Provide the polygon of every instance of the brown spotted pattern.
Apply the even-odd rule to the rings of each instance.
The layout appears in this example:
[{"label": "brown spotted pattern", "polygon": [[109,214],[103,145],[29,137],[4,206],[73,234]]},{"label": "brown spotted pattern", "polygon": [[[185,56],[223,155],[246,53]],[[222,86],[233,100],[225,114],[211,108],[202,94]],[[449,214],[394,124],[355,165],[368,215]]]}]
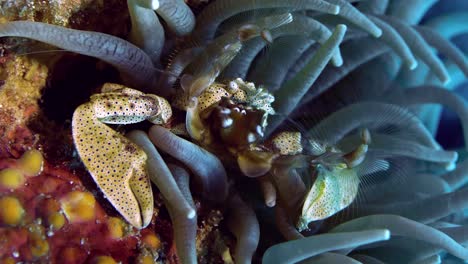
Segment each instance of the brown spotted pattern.
[{"label": "brown spotted pattern", "polygon": [[302,147],[301,140],[301,136],[300,132],[281,132],[274,137],[272,141],[274,148],[282,155],[293,155],[301,153],[303,149]]},{"label": "brown spotted pattern", "polygon": [[95,115],[101,122],[112,124],[128,124],[135,123],[147,120],[156,124],[163,124],[167,122],[172,115],[172,110],[168,101],[158,96],[150,94],[145,94],[139,91],[116,84],[105,84],[102,89],[102,93],[93,95],[91,97],[91,102],[93,106]]}]

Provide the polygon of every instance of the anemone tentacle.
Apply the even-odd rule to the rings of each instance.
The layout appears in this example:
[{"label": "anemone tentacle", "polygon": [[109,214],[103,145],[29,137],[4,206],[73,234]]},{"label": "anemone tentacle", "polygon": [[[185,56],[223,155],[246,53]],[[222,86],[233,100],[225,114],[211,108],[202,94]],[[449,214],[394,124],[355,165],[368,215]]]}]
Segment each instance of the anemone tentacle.
[{"label": "anemone tentacle", "polygon": [[69,51],[98,58],[116,67],[120,72],[127,83],[134,87],[148,89],[154,83],[155,73],[155,69],[149,56],[142,50],[130,43],[114,36],[102,33],[70,29],[38,22],[18,21],[0,24],[0,37],[8,36],[23,37],[33,39],[59,47]]},{"label": "anemone tentacle", "polygon": [[149,137],[155,146],[184,163],[193,173],[199,177],[203,190],[203,196],[210,201],[217,203],[223,202],[227,196],[227,179],[226,172],[220,161],[214,155],[194,144],[173,134],[167,129],[157,126],[152,126],[149,132]]},{"label": "anemone tentacle", "polygon": [[399,33],[405,40],[411,48],[411,49],[416,55],[418,57],[428,65],[433,72],[437,75],[441,82],[445,84],[449,82],[450,78],[442,62],[432,51],[430,47],[427,43],[422,36],[420,36],[416,30],[400,21],[394,18],[386,16],[381,16],[382,19],[398,31]]},{"label": "anemone tentacle", "polygon": [[373,229],[384,228],[388,229],[392,235],[409,237],[438,245],[441,249],[442,247],[452,254],[462,259],[468,259],[468,250],[459,244],[451,238],[443,233],[435,229],[417,222],[399,216],[391,215],[373,215],[370,216],[359,218],[337,226],[331,230],[332,233],[337,232],[350,232],[360,230],[364,227]]},{"label": "anemone tentacle", "polygon": [[186,4],[183,0],[156,0],[159,1],[159,6],[156,11],[165,21],[170,29],[180,36],[186,35],[191,33],[195,26],[195,17],[192,11]]},{"label": "anemone tentacle", "polygon": [[421,20],[423,16],[430,7],[440,0],[416,0],[409,3],[405,1],[399,0],[389,1],[387,13],[391,16],[396,17],[401,20],[412,25],[413,24],[417,24]]},{"label": "anemone tentacle", "polygon": [[196,254],[194,242],[196,234],[196,225],[197,219],[195,209],[193,202],[188,200],[179,188],[171,172],[181,174],[176,168],[169,168],[164,161],[153,145],[145,132],[133,130],[126,136],[143,149],[148,156],[148,173],[151,180],[158,188],[163,195],[164,200],[170,214],[174,229],[174,233],[178,255],[182,263],[193,263],[196,259]]},{"label": "anemone tentacle", "polygon": [[418,64],[411,50],[408,46],[405,41],[396,30],[385,22],[378,18],[379,17],[370,16],[371,20],[382,29],[383,33],[382,37],[381,37],[383,41],[389,44],[395,51],[402,58],[409,69],[412,70],[416,68]]},{"label": "anemone tentacle", "polygon": [[310,88],[310,92],[301,100],[301,105],[311,102],[315,98],[324,92],[359,66],[389,51],[389,48],[383,45],[377,40],[368,39],[364,41],[360,38],[344,43],[342,46],[343,57],[347,58],[341,67],[330,67],[326,68]]},{"label": "anemone tentacle", "polygon": [[[321,73],[323,69],[331,58],[333,53],[342,41],[347,28],[345,25],[338,25],[329,39],[322,45],[308,64],[293,78],[286,83],[279,89],[275,93],[275,98],[277,98],[274,104],[276,111],[284,115],[289,115],[298,104],[302,98]],[[283,117],[276,116],[276,118],[270,121],[269,127],[270,131],[274,130],[282,121]]]},{"label": "anemone tentacle", "polygon": [[151,6],[141,6],[137,0],[128,0],[127,3],[132,25],[129,38],[131,42],[138,46],[146,52],[151,59],[154,65],[156,66],[160,64],[160,57],[163,47],[165,41],[164,30],[157,16]]},{"label": "anemone tentacle", "polygon": [[231,194],[228,200],[228,211],[229,217],[228,222],[228,226],[231,231],[236,237],[237,241],[236,245],[234,258],[237,263],[251,263],[253,255],[255,252],[259,242],[260,233],[258,221],[254,212],[237,194]]},{"label": "anemone tentacle", "polygon": [[263,257],[263,263],[290,263],[300,261],[317,255],[326,252],[343,248],[354,247],[383,240],[388,240],[390,236],[389,230],[385,229],[379,229],[377,230],[369,230],[354,232],[345,232],[339,233],[318,235],[301,239],[280,243],[268,249]]},{"label": "anemone tentacle", "polygon": [[[197,222],[197,216],[189,219],[185,219],[183,215],[171,213],[171,217],[176,220],[173,220],[174,226],[174,232],[176,247],[178,254],[181,263],[197,263],[196,246]],[[189,175],[187,171],[180,167],[172,164],[167,164],[172,173],[182,194],[183,194],[185,199],[189,202],[190,206],[194,209],[196,208],[192,197],[190,192],[189,185]]]},{"label": "anemone tentacle", "polygon": [[322,0],[311,0],[303,1],[297,0],[291,1],[269,0],[261,0],[253,2],[249,0],[230,0],[226,1],[218,1],[214,2],[205,9],[203,11],[198,17],[198,22],[194,32],[194,34],[202,39],[211,39],[215,34],[216,30],[221,23],[223,21],[227,18],[244,11],[265,8],[276,8],[309,9],[334,14],[338,14],[340,10],[339,6],[331,4]]}]

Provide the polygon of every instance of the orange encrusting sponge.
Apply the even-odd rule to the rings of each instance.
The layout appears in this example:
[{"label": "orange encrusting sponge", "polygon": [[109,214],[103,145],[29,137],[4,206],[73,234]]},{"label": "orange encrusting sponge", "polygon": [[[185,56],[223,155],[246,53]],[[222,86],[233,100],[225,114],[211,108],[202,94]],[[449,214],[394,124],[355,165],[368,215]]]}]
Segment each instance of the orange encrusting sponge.
[{"label": "orange encrusting sponge", "polygon": [[108,256],[99,256],[95,258],[94,259],[92,263],[95,264],[117,264],[117,263],[112,257]]}]

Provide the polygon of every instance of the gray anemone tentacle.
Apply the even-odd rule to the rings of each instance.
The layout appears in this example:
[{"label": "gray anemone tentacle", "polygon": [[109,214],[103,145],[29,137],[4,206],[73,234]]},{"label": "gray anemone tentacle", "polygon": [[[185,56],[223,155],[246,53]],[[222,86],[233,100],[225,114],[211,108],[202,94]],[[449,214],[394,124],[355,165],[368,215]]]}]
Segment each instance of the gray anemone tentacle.
[{"label": "gray anemone tentacle", "polygon": [[438,16],[429,20],[425,25],[426,26],[431,28],[435,31],[442,35],[444,38],[449,39],[455,36],[463,33],[468,31],[468,26],[466,22],[466,18],[468,14],[468,12],[464,11],[459,12],[451,13]]},{"label": "gray anemone tentacle", "polygon": [[461,187],[465,185],[468,181],[468,160],[466,160],[458,164],[456,169],[450,172],[448,172],[441,176],[448,184],[449,185],[451,190],[456,190]]},{"label": "gray anemone tentacle", "polygon": [[340,8],[340,12],[338,15],[345,18],[352,24],[356,25],[373,36],[378,38],[382,35],[382,30],[371,20],[364,14],[362,13],[347,1],[343,0],[328,0],[328,2],[338,5]]},{"label": "gray anemone tentacle", "polygon": [[382,29],[383,33],[381,39],[391,47],[402,58],[409,69],[412,70],[416,68],[418,64],[416,59],[413,54],[411,50],[408,46],[405,41],[395,29],[379,18],[374,16],[370,16],[371,20]]},{"label": "gray anemone tentacle", "polygon": [[279,89],[274,94],[275,98],[274,107],[276,112],[281,113],[281,116],[275,116],[269,123],[268,131],[272,132],[283,121],[285,116],[289,115],[296,107],[320,74],[330,60],[334,52],[342,41],[347,28],[345,25],[338,25],[333,32],[332,36],[318,49],[315,55],[311,60],[296,76],[289,80]]},{"label": "gray anemone tentacle", "polygon": [[183,0],[159,0],[159,6],[156,11],[164,20],[167,24],[170,29],[178,35],[181,36],[186,35],[191,33],[195,26],[195,17],[192,11],[186,4]]},{"label": "gray anemone tentacle", "polygon": [[383,14],[385,13],[388,6],[390,0],[368,0],[366,1],[357,1],[359,2],[357,6],[360,11],[364,13],[379,14]]},{"label": "gray anemone tentacle", "polygon": [[304,97],[301,102],[301,105],[311,102],[315,98],[327,90],[354,70],[361,65],[389,51],[389,48],[384,45],[377,39],[366,39],[358,38],[360,39],[351,40],[342,44],[342,54],[346,59],[341,67],[327,67],[312,85],[309,90],[310,90]]},{"label": "gray anemone tentacle", "polygon": [[340,10],[339,6],[331,4],[322,0],[310,0],[306,1],[298,0],[289,1],[277,0],[258,0],[254,1],[248,0],[228,0],[226,1],[216,1],[211,4],[200,13],[195,31],[195,35],[201,39],[212,39],[219,25],[226,19],[236,14],[249,10],[268,8],[290,8],[294,9],[296,8],[314,10],[332,14],[338,14]]},{"label": "gray anemone tentacle", "polygon": [[144,150],[148,157],[147,165],[148,173],[152,182],[156,185],[162,194],[173,224],[175,242],[178,255],[182,263],[192,263],[196,262],[196,254],[195,239],[197,227],[197,220],[195,208],[193,201],[186,198],[186,190],[182,192],[172,174],[182,174],[175,168],[169,168],[153,145],[145,132],[135,130],[128,133],[127,137]]},{"label": "gray anemone tentacle", "polygon": [[140,5],[138,0],[127,0],[128,8],[132,24],[131,30],[129,38],[131,42],[138,46],[145,51],[152,60],[154,65],[160,65],[160,56],[165,42],[164,29],[154,11],[151,7]]},{"label": "gray anemone tentacle", "polygon": [[305,237],[297,230],[295,226],[291,221],[291,220],[285,210],[282,206],[281,203],[277,203],[279,204],[275,207],[275,222],[279,232],[280,232],[283,237],[287,240],[292,240],[301,239]]},{"label": "gray anemone tentacle", "polygon": [[375,229],[373,230],[368,230],[353,232],[330,233],[313,236],[281,243],[275,245],[269,248],[265,253],[263,257],[263,263],[284,264],[297,262],[320,254],[325,252],[368,244],[383,240],[388,240],[390,237],[390,232],[386,229]]},{"label": "gray anemone tentacle", "polygon": [[236,194],[230,194],[228,201],[228,227],[235,236],[237,241],[236,245],[234,258],[236,263],[245,263],[247,264],[252,262],[252,258],[257,248],[259,242],[260,234],[259,224],[255,213],[251,207],[247,204]]},{"label": "gray anemone tentacle", "polygon": [[300,262],[302,264],[325,264],[334,263],[339,264],[337,263],[346,264],[357,264],[362,263],[350,257],[348,257],[342,254],[334,253],[323,253],[319,255],[305,260]]},{"label": "gray anemone tentacle", "polygon": [[409,89],[399,89],[393,92],[393,96],[391,95],[387,100],[393,103],[406,106],[421,104],[439,104],[448,108],[449,108],[457,114],[462,124],[465,143],[468,142],[468,102],[461,96],[448,90],[438,86],[424,85],[417,87],[413,87]]},{"label": "gray anemone tentacle", "polygon": [[432,196],[428,198],[415,200],[410,202],[401,202],[382,205],[383,204],[378,204],[361,205],[362,207],[357,209],[357,214],[360,215],[378,214],[385,213],[398,215],[423,223],[430,223],[443,218],[449,215],[468,208],[468,188],[465,187],[449,193],[445,193],[438,195]]},{"label": "gray anemone tentacle", "polygon": [[217,203],[221,203],[227,198],[227,177],[226,172],[222,164],[218,158],[212,154],[198,146],[188,141],[177,136],[168,130],[157,125],[150,127],[149,137],[155,146],[180,161],[190,169],[198,178],[201,184],[203,191],[203,197],[210,201]]},{"label": "gray anemone tentacle", "polygon": [[462,259],[468,259],[468,250],[454,240],[450,237],[434,228],[428,226],[406,218],[394,215],[371,215],[346,222],[332,229],[331,232],[335,233],[356,231],[365,228],[384,228],[389,229],[392,235],[402,236],[431,243],[445,249],[452,254]]},{"label": "gray anemone tentacle", "polygon": [[376,258],[367,255],[359,254],[355,254],[351,255],[353,258],[361,262],[361,263],[372,264],[385,264],[385,263],[381,261]]},{"label": "gray anemone tentacle", "polygon": [[441,146],[434,140],[419,119],[418,119],[407,110],[396,105],[372,102],[364,102],[352,104],[337,111],[332,114],[312,128],[309,133],[325,143],[332,145],[336,143],[353,130],[360,127],[376,128],[388,124],[393,124],[397,126],[402,126],[413,135],[414,139],[423,144],[439,150]]},{"label": "gray anemone tentacle", "polygon": [[100,59],[116,67],[120,72],[125,81],[133,87],[148,89],[155,82],[156,70],[153,65],[151,58],[142,50],[129,42],[114,36],[102,33],[70,29],[45,23],[25,21],[14,21],[9,23],[0,24],[0,37],[22,37],[37,40],[70,51]]},{"label": "gray anemone tentacle", "polygon": [[389,1],[388,14],[402,20],[403,21],[412,25],[419,23],[423,16],[429,9],[429,8],[435,4],[439,0],[415,0],[411,1],[399,0],[394,1]]},{"label": "gray anemone tentacle", "polygon": [[[195,217],[185,221],[183,220],[179,221],[174,221],[174,233],[176,248],[178,253],[178,257],[181,263],[196,263],[197,259],[196,250],[197,219],[196,217]],[[196,208],[192,197],[189,188],[189,174],[182,168],[178,166],[171,164],[167,164],[172,173],[182,194],[189,203],[192,208]],[[179,216],[175,214],[171,214],[171,217],[178,218]]]},{"label": "gray anemone tentacle", "polygon": [[421,26],[417,26],[416,29],[426,41],[430,45],[432,46],[441,53],[445,55],[457,65],[460,69],[464,73],[465,77],[468,77],[468,60],[463,52],[446,38],[442,37],[439,33],[432,29],[428,27]]},{"label": "gray anemone tentacle", "polygon": [[450,81],[450,77],[443,63],[434,53],[431,48],[425,40],[415,29],[408,25],[394,18],[386,16],[380,16],[380,18],[394,28],[402,37],[410,47],[417,57],[418,57],[427,64],[432,71],[438,76],[439,80],[445,84]]}]

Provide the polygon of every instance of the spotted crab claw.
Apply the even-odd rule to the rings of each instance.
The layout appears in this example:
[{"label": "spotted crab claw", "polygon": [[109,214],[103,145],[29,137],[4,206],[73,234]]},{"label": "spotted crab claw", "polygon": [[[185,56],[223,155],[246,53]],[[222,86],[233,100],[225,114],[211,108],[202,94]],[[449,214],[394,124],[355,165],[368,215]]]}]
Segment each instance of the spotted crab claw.
[{"label": "spotted crab claw", "polygon": [[169,103],[164,99],[154,95],[148,95],[135,90],[118,85],[106,84],[103,88],[103,93],[92,96],[90,102],[80,105],[74,112],[72,122],[72,132],[76,148],[81,159],[96,183],[105,196],[115,208],[129,223],[137,228],[144,228],[150,223],[153,213],[153,196],[150,182],[147,174],[146,165],[147,156],[143,150],[119,133],[103,123],[120,124],[126,124],[139,122],[148,119],[156,123],[164,123],[170,118],[171,114]]}]

